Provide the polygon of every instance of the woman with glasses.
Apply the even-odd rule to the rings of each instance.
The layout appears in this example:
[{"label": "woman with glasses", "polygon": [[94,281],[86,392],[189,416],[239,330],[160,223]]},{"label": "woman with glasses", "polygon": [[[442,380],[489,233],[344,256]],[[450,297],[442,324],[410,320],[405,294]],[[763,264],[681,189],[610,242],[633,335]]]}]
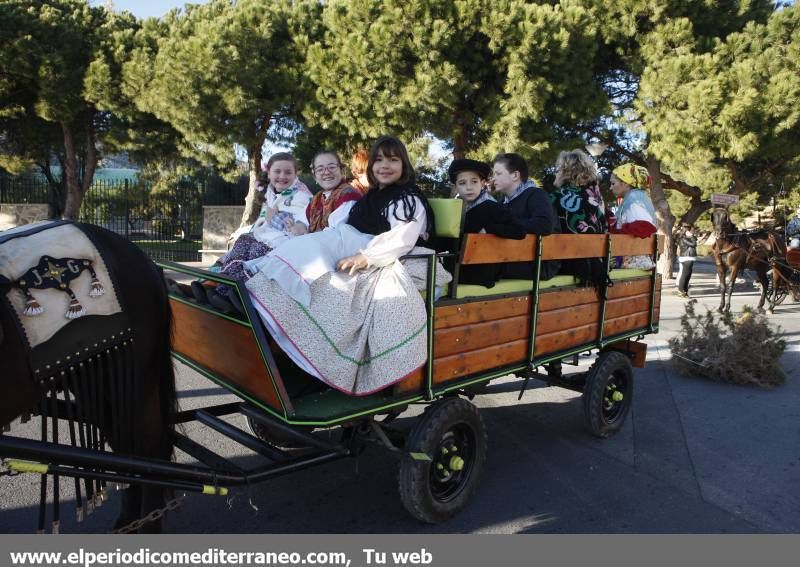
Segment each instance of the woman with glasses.
[{"label": "woman with glasses", "polygon": [[[309,232],[316,232],[329,226],[329,218],[334,211],[339,211],[334,219],[339,218],[339,222],[346,219],[350,208],[354,202],[361,198],[362,193],[343,178],[343,167],[338,154],[330,150],[322,150],[316,154],[312,161],[312,169],[315,180],[322,190],[313,197],[306,210],[306,216],[309,222]],[[350,203],[340,211],[341,206]]]}]

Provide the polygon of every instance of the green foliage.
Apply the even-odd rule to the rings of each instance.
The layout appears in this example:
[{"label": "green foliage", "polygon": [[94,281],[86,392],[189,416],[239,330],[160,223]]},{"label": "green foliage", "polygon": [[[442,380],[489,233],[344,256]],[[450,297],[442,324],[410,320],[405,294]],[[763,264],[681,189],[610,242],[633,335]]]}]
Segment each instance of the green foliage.
[{"label": "green foliage", "polygon": [[[232,3],[228,0],[213,0],[207,4],[187,6],[185,13],[170,12],[160,24],[152,23],[142,29],[138,44],[123,67],[126,92],[134,99],[139,109],[153,114],[176,129],[183,138],[182,149],[186,155],[230,169],[234,167],[232,147],[236,144],[259,151],[268,131],[279,119],[293,119],[295,105],[303,98],[299,46],[295,41],[299,18],[309,18],[306,3],[283,0],[266,3],[248,0]],[[299,43],[305,41],[298,31]]]},{"label": "green foliage", "polygon": [[[493,0],[273,0],[214,0],[143,21],[78,0],[5,0],[0,5],[0,165],[14,173],[72,159],[79,182],[91,174],[95,153],[123,151],[164,178],[153,178],[154,189],[179,186],[182,176],[210,167],[234,180],[242,174],[233,148],[247,151],[251,208],[257,205],[252,195],[265,139],[293,146],[304,164],[322,146],[340,150],[345,160],[357,146],[368,146],[379,134],[395,134],[410,144],[422,183],[433,187],[441,177],[443,163],[431,163],[421,149],[433,135],[455,153],[488,160],[496,151],[517,151],[528,157],[533,171],[547,174],[557,152],[600,138],[612,143],[602,162],[608,168],[624,159],[659,158],[663,171],[685,185],[667,195],[673,213],[699,212],[697,199],[732,188],[743,195],[741,215],[783,187],[793,204],[800,184],[800,62],[797,7],[776,8],[770,0]],[[75,140],[74,156],[64,153],[65,132]],[[54,191],[65,183],[53,177]]]},{"label": "green foliage", "polygon": [[543,166],[552,162],[558,150],[583,145],[581,139],[569,132],[582,123],[610,111],[610,107],[598,82],[594,80],[592,63],[597,53],[598,27],[590,12],[574,2],[531,3],[520,0],[508,0],[492,4],[488,25],[491,41],[489,46],[499,54],[501,65],[507,70],[496,123],[488,125],[491,129],[491,137],[486,149],[487,155],[500,151],[516,151],[533,160],[533,165]]},{"label": "green foliage", "polygon": [[489,2],[482,0],[399,0],[377,3],[366,0],[335,0],[326,4],[323,13],[324,35],[309,49],[306,66],[316,88],[316,100],[306,107],[303,118],[326,140],[340,147],[367,142],[386,132],[409,140],[428,132],[446,141],[457,153],[466,152],[486,160],[498,151],[518,151],[543,163],[553,158],[563,131],[607,109],[601,88],[592,81],[591,63],[597,44],[596,29],[587,11],[574,3],[531,3],[520,0]]},{"label": "green foliage", "polygon": [[728,311],[719,317],[707,309],[705,314],[697,314],[694,300],[686,304],[685,312],[681,317],[681,332],[668,340],[673,356],[673,364],[681,373],[694,377],[703,377],[716,381],[745,385],[756,385],[764,387],[772,387],[785,383],[786,377],[780,365],[780,358],[786,348],[786,341],[782,338],[780,328],[773,329],[765,316],[746,307],[737,319]]},{"label": "green foliage", "polygon": [[782,176],[796,177],[800,172],[800,146],[796,143],[800,133],[800,11],[796,7],[773,12],[765,23],[750,22],[739,31],[712,42],[700,42],[693,23],[687,19],[674,20],[656,27],[643,51],[647,66],[641,77],[641,88],[636,106],[649,134],[649,151],[659,157],[665,166],[689,183],[703,189],[705,195],[725,191],[733,184],[749,181],[746,189],[764,194],[776,191]]}]

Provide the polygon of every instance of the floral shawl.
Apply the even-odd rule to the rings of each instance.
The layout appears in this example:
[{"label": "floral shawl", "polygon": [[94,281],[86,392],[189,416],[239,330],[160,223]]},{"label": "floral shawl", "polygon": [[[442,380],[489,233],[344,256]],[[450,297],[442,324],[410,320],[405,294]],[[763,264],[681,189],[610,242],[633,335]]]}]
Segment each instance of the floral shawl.
[{"label": "floral shawl", "polygon": [[561,233],[592,234],[604,233],[608,231],[607,221],[605,215],[605,206],[598,186],[594,183],[582,186],[564,185],[548,195],[560,224]]},{"label": "floral shawl", "polygon": [[348,182],[344,181],[338,186],[329,192],[326,198],[324,190],[317,193],[308,205],[306,212],[307,217],[309,221],[309,232],[316,232],[322,230],[328,226],[328,217],[333,211],[346,202],[351,201],[356,201],[362,197],[362,193]]}]

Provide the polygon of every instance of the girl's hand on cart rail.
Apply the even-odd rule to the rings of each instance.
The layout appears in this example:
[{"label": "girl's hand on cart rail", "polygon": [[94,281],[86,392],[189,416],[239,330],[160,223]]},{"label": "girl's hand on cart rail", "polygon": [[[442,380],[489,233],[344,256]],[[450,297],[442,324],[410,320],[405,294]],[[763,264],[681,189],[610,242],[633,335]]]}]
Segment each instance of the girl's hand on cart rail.
[{"label": "girl's hand on cart rail", "polygon": [[337,264],[337,269],[343,271],[348,271],[349,275],[353,275],[356,271],[368,268],[369,266],[369,259],[362,253],[341,259]]}]

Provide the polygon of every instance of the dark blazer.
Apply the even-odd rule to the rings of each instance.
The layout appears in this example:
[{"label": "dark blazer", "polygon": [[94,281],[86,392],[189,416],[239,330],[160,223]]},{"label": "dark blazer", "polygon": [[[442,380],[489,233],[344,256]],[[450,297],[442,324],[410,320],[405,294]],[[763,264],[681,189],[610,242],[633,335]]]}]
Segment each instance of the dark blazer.
[{"label": "dark blazer", "polygon": [[[520,223],[515,222],[509,209],[503,207],[494,201],[485,201],[466,212],[464,229],[464,233],[478,233],[484,230],[490,234],[512,239],[523,239],[527,233]],[[500,270],[503,264],[485,264],[483,265],[468,265],[462,266],[459,276],[459,283],[480,285],[492,288],[500,277]]]},{"label": "dark blazer", "polygon": [[[528,234],[546,235],[558,233],[558,221],[547,193],[538,187],[529,187],[503,207],[510,209],[513,219],[522,225]],[[536,275],[535,263],[527,262],[506,263],[501,274],[502,278],[525,279],[535,279]],[[557,275],[560,264],[558,261],[544,261],[542,265],[542,272],[539,279],[545,280]]]}]

